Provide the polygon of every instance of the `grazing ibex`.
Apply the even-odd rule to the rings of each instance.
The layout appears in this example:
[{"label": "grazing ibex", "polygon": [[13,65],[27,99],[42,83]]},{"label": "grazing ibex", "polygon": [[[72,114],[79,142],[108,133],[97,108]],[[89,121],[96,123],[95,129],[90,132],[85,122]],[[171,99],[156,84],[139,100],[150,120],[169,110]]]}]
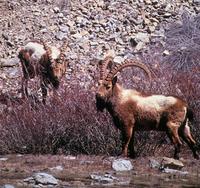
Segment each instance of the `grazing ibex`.
[{"label": "grazing ibex", "polygon": [[59,49],[53,46],[49,47],[48,47],[46,43],[42,41],[37,42],[33,41],[35,42],[30,42],[25,45],[20,51],[18,56],[20,60],[22,67],[23,74],[22,83],[22,97],[24,98],[28,96],[28,79],[35,78],[33,77],[38,76],[40,77],[41,87],[43,98],[43,103],[45,103],[47,94],[47,87],[49,84],[53,86],[54,89],[58,89],[61,78],[62,78],[66,71],[67,62],[66,62],[64,57],[64,53],[67,47],[67,42],[65,41],[61,47]]},{"label": "grazing ibex", "polygon": [[116,74],[126,67],[135,66],[140,68],[144,70],[151,79],[150,70],[143,64],[133,60],[126,60],[124,63],[115,65],[107,74],[106,72],[107,66],[112,64],[113,62],[111,58],[107,58],[100,63],[100,73],[99,86],[96,95],[96,104],[97,110],[103,111],[104,107],[109,112],[113,119],[115,126],[121,130],[123,142],[122,149],[122,155],[126,157],[128,156],[128,149],[130,157],[135,157],[134,146],[134,133],[136,130],[141,131],[152,130],[161,131],[165,131],[170,139],[174,143],[175,149],[174,158],[179,159],[180,147],[182,144],[180,137],[186,142],[192,151],[194,158],[199,159],[199,157],[196,151],[195,142],[191,134],[189,125],[187,121],[192,120],[193,116],[186,103],[182,100],[178,98],[173,96],[157,95],[147,95],[136,90],[132,89],[124,89],[121,85],[117,83],[117,78]]}]

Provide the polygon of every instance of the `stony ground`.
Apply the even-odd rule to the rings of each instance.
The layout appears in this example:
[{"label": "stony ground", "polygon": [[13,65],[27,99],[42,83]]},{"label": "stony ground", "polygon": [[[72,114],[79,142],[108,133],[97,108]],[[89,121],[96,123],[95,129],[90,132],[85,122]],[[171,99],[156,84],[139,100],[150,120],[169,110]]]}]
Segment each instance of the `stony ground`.
[{"label": "stony ground", "polygon": [[[46,155],[8,155],[6,156],[1,156],[0,161],[0,186],[8,184],[14,187],[90,187],[141,187],[180,187],[200,187],[199,175],[199,164],[197,161],[185,156],[181,160],[185,166],[179,171],[167,173],[163,172],[159,169],[150,167],[150,161],[155,159],[158,163],[162,161],[162,157],[141,157],[134,160],[130,160],[133,166],[133,170],[123,171],[117,171],[112,168],[112,163],[117,157],[93,156],[80,156]],[[35,184],[29,180],[34,174],[39,172],[46,173],[53,176],[58,181],[58,185],[47,185],[39,183]]]},{"label": "stony ground", "polygon": [[[132,1],[120,0],[111,0],[107,1],[99,0],[61,0],[57,1],[47,0],[0,0],[0,93],[12,94],[19,96],[21,69],[17,57],[17,53],[21,47],[30,40],[37,39],[42,39],[56,46],[62,45],[63,41],[67,39],[69,46],[66,55],[69,61],[69,67],[64,81],[69,81],[72,76],[76,77],[83,87],[89,87],[94,78],[93,72],[96,68],[96,59],[101,59],[107,54],[115,56],[114,61],[118,63],[122,62],[125,58],[134,56],[138,53],[145,50],[149,44],[153,44],[156,40],[165,41],[164,28],[166,28],[168,23],[180,20],[180,16],[185,9],[192,14],[198,14],[200,10],[199,1],[195,0],[136,0]],[[40,187],[40,185],[32,185],[24,183],[24,179],[30,177],[36,172],[46,172],[51,174],[59,180],[59,187],[101,187],[105,186],[116,187],[158,187],[200,187],[199,176],[199,163],[195,160],[189,158],[190,155],[185,156],[183,161],[185,166],[182,170],[190,173],[185,175],[175,174],[166,174],[157,169],[151,169],[149,166],[149,158],[139,158],[131,161],[135,169],[124,173],[114,171],[111,167],[113,157],[91,156],[44,156],[22,155],[9,155],[0,157],[0,186],[7,184],[11,184],[17,187]],[[121,180],[110,184],[96,181],[91,178],[91,174],[102,175],[108,174]],[[159,161],[162,158],[154,158]]]}]

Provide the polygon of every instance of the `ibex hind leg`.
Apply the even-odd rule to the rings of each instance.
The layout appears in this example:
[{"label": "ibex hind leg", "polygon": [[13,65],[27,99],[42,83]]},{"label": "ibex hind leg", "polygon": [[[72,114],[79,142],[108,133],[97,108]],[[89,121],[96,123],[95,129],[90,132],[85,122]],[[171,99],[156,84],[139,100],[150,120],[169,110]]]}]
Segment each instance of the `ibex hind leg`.
[{"label": "ibex hind leg", "polygon": [[175,149],[174,156],[175,159],[179,159],[180,148],[182,144],[182,143],[179,137],[178,132],[178,128],[177,124],[170,122],[168,122],[167,125],[167,134],[170,139],[174,145]]},{"label": "ibex hind leg", "polygon": [[136,155],[134,147],[134,131],[132,131],[132,134],[131,138],[128,149],[129,149],[129,154],[130,158],[136,158]]},{"label": "ibex hind leg", "polygon": [[190,128],[188,124],[188,120],[187,120],[185,125],[183,129],[180,129],[179,133],[181,137],[187,144],[193,153],[193,155],[195,159],[199,159],[199,155],[197,153],[196,147],[196,143],[191,134]]}]

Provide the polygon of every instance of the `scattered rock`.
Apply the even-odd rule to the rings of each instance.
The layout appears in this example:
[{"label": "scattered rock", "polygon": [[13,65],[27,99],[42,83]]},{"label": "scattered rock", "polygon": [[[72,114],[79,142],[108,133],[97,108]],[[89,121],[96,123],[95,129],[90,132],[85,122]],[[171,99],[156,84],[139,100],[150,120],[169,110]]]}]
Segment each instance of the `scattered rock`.
[{"label": "scattered rock", "polygon": [[109,173],[104,174],[106,175],[100,175],[94,174],[90,175],[90,178],[94,181],[90,184],[94,186],[95,185],[102,185],[102,184],[107,186],[112,185],[119,185],[116,187],[120,187],[124,185],[129,185],[131,181],[131,177],[115,177],[111,174]]},{"label": "scattered rock", "polygon": [[2,37],[6,40],[9,40],[9,38],[7,34],[6,33],[2,33]]},{"label": "scattered rock", "polygon": [[72,34],[73,38],[77,39],[81,39],[83,36],[79,33],[77,33],[73,35]]},{"label": "scattered rock", "polygon": [[16,187],[10,184],[5,184],[5,186],[4,184],[2,188],[14,188]]},{"label": "scattered rock", "polygon": [[68,155],[70,156],[65,156],[64,159],[71,160],[75,160],[77,158],[74,156]]},{"label": "scattered rock", "polygon": [[45,28],[43,29],[41,29],[40,32],[43,33],[43,34],[48,32],[49,31]]},{"label": "scattered rock", "polygon": [[32,183],[36,184],[49,185],[56,185],[58,184],[58,180],[51,175],[46,173],[36,173],[32,176],[34,177],[31,177],[24,179],[24,182]]},{"label": "scattered rock", "polygon": [[134,38],[136,42],[140,42],[147,43],[149,42],[149,34],[148,33],[144,33],[140,32],[136,34]]},{"label": "scattered rock", "polygon": [[68,26],[60,26],[59,29],[61,32],[66,33],[70,30],[69,29]]},{"label": "scattered rock", "polygon": [[19,66],[19,62],[18,58],[12,58],[10,59],[0,59],[0,67],[12,67]]},{"label": "scattered rock", "polygon": [[163,157],[161,164],[161,165],[162,170],[164,168],[174,169],[179,170],[183,168],[184,166],[184,164],[179,160],[178,160],[171,158]]},{"label": "scattered rock", "polygon": [[63,18],[64,17],[63,13],[59,13],[58,16],[58,18]]},{"label": "scattered rock", "polygon": [[80,163],[81,165],[86,164],[93,164],[94,162],[95,161],[85,160],[81,160]]},{"label": "scattered rock", "polygon": [[21,154],[17,154],[17,157],[23,157],[23,155]]},{"label": "scattered rock", "polygon": [[50,168],[50,170],[55,171],[62,171],[64,168],[61,166],[58,166]]},{"label": "scattered rock", "polygon": [[193,0],[193,3],[199,5],[200,5],[200,0]]},{"label": "scattered rock", "polygon": [[159,169],[160,167],[160,163],[154,159],[150,159],[149,161],[149,165],[151,168],[155,168]]},{"label": "scattered rock", "polygon": [[74,21],[70,20],[68,20],[66,24],[70,27],[72,28],[74,25],[75,24]]},{"label": "scattered rock", "polygon": [[0,158],[0,161],[7,161],[9,159],[5,157],[1,157],[3,158]]},{"label": "scattered rock", "polygon": [[133,165],[132,164],[129,160],[121,159],[116,159],[118,160],[114,160],[112,164],[112,168],[117,171],[129,171],[133,169]]},{"label": "scattered rock", "polygon": [[138,42],[135,48],[135,51],[139,51],[145,47],[145,43],[140,41],[141,42]]},{"label": "scattered rock", "polygon": [[113,175],[107,174],[106,174],[102,176],[103,175],[97,175],[93,174],[89,176],[91,177],[90,178],[96,181],[104,184],[109,183],[111,183],[119,179],[116,179],[118,178],[111,176]]},{"label": "scattered rock", "polygon": [[166,56],[170,55],[170,52],[168,50],[164,50],[163,53],[164,56]]},{"label": "scattered rock", "polygon": [[35,179],[36,183],[38,183],[46,185],[50,184],[55,185],[59,184],[58,183],[58,180],[53,177],[52,175],[45,173],[37,173],[35,174],[34,174],[33,178]]},{"label": "scattered rock", "polygon": [[54,7],[53,9],[54,13],[59,13],[60,11],[59,7]]},{"label": "scattered rock", "polygon": [[35,184],[35,181],[33,177],[29,177],[23,180],[23,181],[29,184]]},{"label": "scattered rock", "polygon": [[175,174],[179,175],[177,174],[183,175],[187,175],[190,173],[187,171],[182,171],[173,169],[165,168],[162,170],[162,172],[171,174]]},{"label": "scattered rock", "polygon": [[56,33],[55,38],[61,41],[62,41],[62,40],[67,38],[67,34],[63,32],[60,31]]},{"label": "scattered rock", "polygon": [[120,63],[124,62],[124,58],[120,56],[115,56],[117,57],[114,57],[113,61],[116,63]]},{"label": "scattered rock", "polygon": [[104,58],[108,56],[115,57],[115,51],[113,50],[109,50],[105,53]]},{"label": "scattered rock", "polygon": [[131,38],[130,41],[130,43],[132,47],[136,47],[138,43],[136,41],[134,38]]}]

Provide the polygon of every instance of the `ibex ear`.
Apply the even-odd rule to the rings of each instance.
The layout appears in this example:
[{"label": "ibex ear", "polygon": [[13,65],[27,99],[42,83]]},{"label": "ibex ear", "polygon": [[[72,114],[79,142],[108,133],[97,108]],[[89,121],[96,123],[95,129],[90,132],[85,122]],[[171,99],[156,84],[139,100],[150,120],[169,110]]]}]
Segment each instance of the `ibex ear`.
[{"label": "ibex ear", "polygon": [[117,76],[116,74],[112,80],[112,85],[114,86],[116,84],[117,80]]}]

